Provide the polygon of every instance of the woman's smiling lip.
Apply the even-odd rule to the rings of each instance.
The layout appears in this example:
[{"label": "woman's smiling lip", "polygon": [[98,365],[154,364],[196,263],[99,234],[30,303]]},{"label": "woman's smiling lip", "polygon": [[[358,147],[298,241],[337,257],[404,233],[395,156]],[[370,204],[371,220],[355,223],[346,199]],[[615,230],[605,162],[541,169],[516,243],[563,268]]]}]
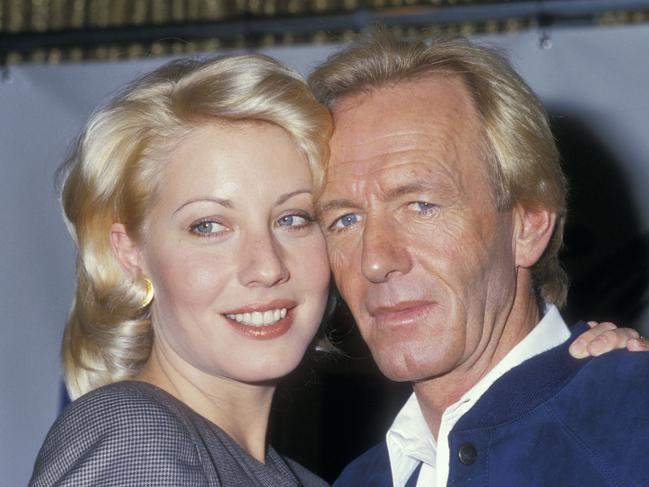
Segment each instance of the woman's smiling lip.
[{"label": "woman's smiling lip", "polygon": [[231,310],[225,312],[222,314],[237,314],[257,312],[264,312],[269,310],[285,308],[288,309],[295,307],[297,304],[295,301],[287,299],[277,299],[272,301],[264,303],[256,303],[247,305]]},{"label": "woman's smiling lip", "polygon": [[266,303],[252,304],[232,310],[224,314],[226,320],[230,326],[243,335],[254,339],[265,340],[276,338],[286,333],[290,328],[293,322],[294,314],[293,310],[297,305],[296,301],[288,300],[276,300]]}]

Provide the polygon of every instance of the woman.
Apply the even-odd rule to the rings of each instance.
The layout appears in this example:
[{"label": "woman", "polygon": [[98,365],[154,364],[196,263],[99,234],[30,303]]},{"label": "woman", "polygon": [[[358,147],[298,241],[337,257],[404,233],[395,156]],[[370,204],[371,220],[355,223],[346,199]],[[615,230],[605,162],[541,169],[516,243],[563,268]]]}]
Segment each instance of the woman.
[{"label": "woman", "polygon": [[[332,125],[327,111],[316,102],[297,74],[266,57],[243,56],[201,61],[175,61],[136,81],[91,119],[66,167],[62,201],[69,229],[78,247],[77,292],[62,344],[65,382],[74,401],[54,424],[39,455],[30,485],[281,486],[318,486],[327,484],[299,465],[281,456],[265,443],[269,411],[277,380],[295,368],[315,335],[325,307],[329,274],[323,238],[314,218],[313,201],[323,184],[326,143]],[[591,330],[586,339],[599,335],[606,327]]]},{"label": "woman", "polygon": [[297,464],[280,456],[266,442],[268,417],[276,380],[295,368],[316,334],[327,300],[329,273],[324,242],[313,213],[313,188],[320,188],[331,120],[326,110],[317,104],[299,76],[273,60],[257,55],[202,61],[176,61],[139,80],[92,117],[67,166],[62,199],[68,226],[78,246],[77,293],[64,337],[63,356],[66,386],[75,401],[54,425],[37,460],[31,485],[129,485],[184,486],[201,485],[318,486],[327,484]]}]

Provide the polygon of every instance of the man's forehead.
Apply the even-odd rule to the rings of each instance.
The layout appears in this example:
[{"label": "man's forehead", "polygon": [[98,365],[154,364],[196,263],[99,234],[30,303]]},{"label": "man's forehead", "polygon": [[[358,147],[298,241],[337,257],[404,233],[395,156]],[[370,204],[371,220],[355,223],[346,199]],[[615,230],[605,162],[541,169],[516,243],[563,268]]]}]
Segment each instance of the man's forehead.
[{"label": "man's forehead", "polygon": [[332,164],[346,161],[378,156],[383,153],[421,149],[427,144],[433,149],[441,150],[448,149],[447,145],[475,130],[480,123],[470,95],[460,77],[434,76],[429,78],[398,83],[392,86],[376,88],[368,92],[352,95],[337,102],[333,109],[334,121],[334,132],[330,142]]},{"label": "man's forehead", "polygon": [[430,195],[452,195],[462,191],[464,187],[462,172],[456,169],[453,164],[440,164],[418,163],[404,161],[400,163],[392,162],[388,164],[376,165],[369,163],[365,166],[366,172],[352,171],[347,172],[343,170],[331,173],[323,192],[318,202],[320,212],[332,205],[332,201],[343,199],[346,203],[342,206],[362,206],[364,201],[368,198],[377,198],[381,200],[388,201],[406,194],[423,193]]},{"label": "man's forehead", "polygon": [[442,148],[446,149],[451,140],[444,131],[429,132],[397,127],[390,127],[387,123],[375,129],[368,127],[354,135],[332,139],[330,166],[338,170],[368,172],[373,168],[380,167],[381,163],[393,160],[415,160],[424,156],[426,152],[438,151]]},{"label": "man's forehead", "polygon": [[388,157],[380,157],[358,161],[345,161],[329,167],[327,175],[328,187],[358,181],[375,183],[384,185],[392,183],[397,184],[415,179],[446,179],[459,172],[452,162],[435,163],[423,160],[419,161],[410,154],[404,152],[397,157],[393,153]]},{"label": "man's forehead", "polygon": [[429,188],[431,192],[454,193],[466,189],[467,179],[473,180],[477,176],[483,177],[486,166],[475,172],[476,165],[485,165],[481,149],[482,131],[472,99],[461,79],[454,77],[442,77],[403,83],[346,98],[334,109],[335,131],[331,143],[331,157],[327,173],[327,181],[322,200],[351,197],[363,193],[386,197],[400,191],[399,186],[410,188],[415,184]]},{"label": "man's forehead", "polygon": [[448,111],[462,111],[473,105],[473,98],[464,80],[460,75],[447,73],[434,73],[414,79],[399,81],[391,84],[381,85],[347,95],[337,100],[331,108],[335,125],[354,117],[365,111],[376,111],[382,116],[372,120],[377,123],[382,123],[390,119],[394,113],[405,107],[406,113],[428,115],[431,105],[437,110]]}]

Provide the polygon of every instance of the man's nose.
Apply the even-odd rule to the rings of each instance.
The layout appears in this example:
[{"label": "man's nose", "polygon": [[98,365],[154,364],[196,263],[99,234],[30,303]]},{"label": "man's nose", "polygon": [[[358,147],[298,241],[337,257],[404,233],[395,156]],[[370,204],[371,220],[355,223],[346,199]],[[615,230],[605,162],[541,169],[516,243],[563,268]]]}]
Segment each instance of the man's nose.
[{"label": "man's nose", "polygon": [[250,235],[244,244],[244,248],[241,253],[241,258],[239,274],[239,278],[241,283],[246,286],[261,286],[270,287],[286,281],[290,276],[289,270],[285,261],[285,251],[277,240],[273,235],[271,230]]},{"label": "man's nose", "polygon": [[363,233],[361,270],[366,279],[374,283],[384,282],[394,275],[409,273],[412,266],[411,258],[403,241],[403,237],[396,232],[386,217],[370,217],[366,222]]}]

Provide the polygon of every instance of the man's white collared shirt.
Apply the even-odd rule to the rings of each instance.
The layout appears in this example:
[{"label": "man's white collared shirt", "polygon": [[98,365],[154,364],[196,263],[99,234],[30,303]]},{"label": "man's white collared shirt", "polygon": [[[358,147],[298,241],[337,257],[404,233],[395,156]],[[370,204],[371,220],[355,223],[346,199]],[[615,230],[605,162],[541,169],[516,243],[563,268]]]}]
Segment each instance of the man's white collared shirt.
[{"label": "man's white collared shirt", "polygon": [[442,416],[437,442],[433,437],[422,413],[414,392],[410,397],[395,419],[386,436],[387,445],[394,487],[403,487],[419,464],[423,463],[416,487],[439,487],[446,486],[449,470],[448,434],[463,415],[468,412],[493,383],[511,369],[528,359],[561,344],[569,338],[570,332],[555,306],[549,305],[543,318],[522,341],[515,346],[501,361],[455,403],[447,408]]}]

